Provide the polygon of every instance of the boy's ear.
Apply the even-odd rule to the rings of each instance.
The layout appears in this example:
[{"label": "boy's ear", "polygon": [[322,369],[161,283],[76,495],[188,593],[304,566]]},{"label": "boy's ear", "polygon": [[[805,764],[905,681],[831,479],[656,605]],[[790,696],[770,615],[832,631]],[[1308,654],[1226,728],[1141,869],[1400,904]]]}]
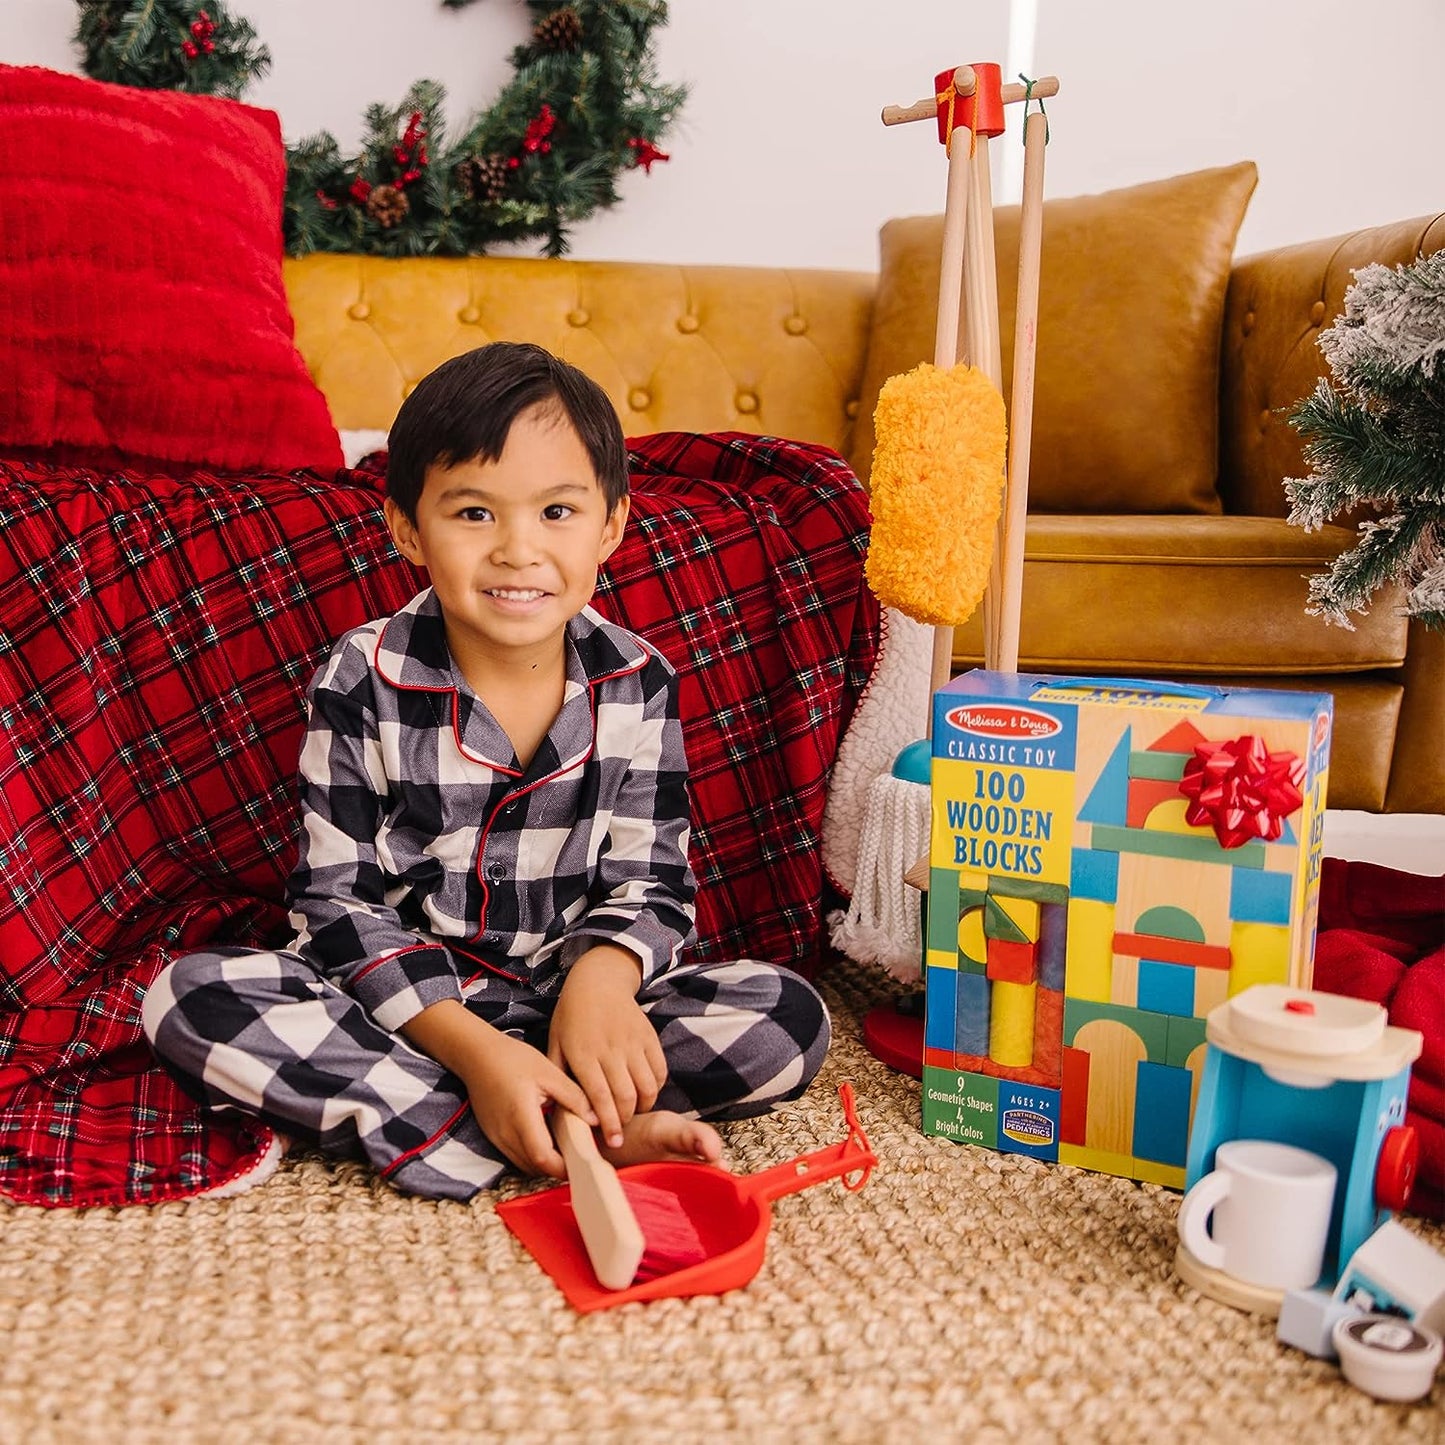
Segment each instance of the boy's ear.
[{"label": "boy's ear", "polygon": [[406,559],[415,565],[422,566],[424,562],[415,526],[393,499],[386,497],[382,505],[386,522],[397,549]]},{"label": "boy's ear", "polygon": [[624,495],[613,508],[604,526],[599,551],[599,563],[608,560],[620,543],[630,511],[630,495]]}]

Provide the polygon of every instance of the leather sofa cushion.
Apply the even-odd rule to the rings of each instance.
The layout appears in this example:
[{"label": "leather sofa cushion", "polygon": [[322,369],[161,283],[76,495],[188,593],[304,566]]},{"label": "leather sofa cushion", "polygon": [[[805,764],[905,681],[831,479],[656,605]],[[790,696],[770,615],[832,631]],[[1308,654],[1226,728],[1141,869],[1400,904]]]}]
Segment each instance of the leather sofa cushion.
[{"label": "leather sofa cushion", "polygon": [[[1209,513],[1221,510],[1217,492],[1219,358],[1223,311],[1235,239],[1258,176],[1252,161],[1099,194],[1045,201],[1030,488],[1030,510],[1075,513]],[[893,219],[882,227],[879,285],[850,462],[866,480],[873,449],[872,412],[883,381],[933,357],[943,217]],[[995,239],[1005,395],[1010,390],[1017,279],[1019,207],[995,207]]]},{"label": "leather sofa cushion", "polygon": [[[1356,539],[1353,530],[1330,526],[1309,533],[1275,518],[1039,515],[1027,519],[1020,668],[1047,671],[1080,669],[1140,676],[1269,675],[1287,668],[1294,677],[1402,667],[1408,627],[1394,596],[1384,592],[1351,632],[1306,613],[1308,574],[1321,570]],[[981,608],[955,635],[955,657],[963,665],[977,665],[984,652]]]}]

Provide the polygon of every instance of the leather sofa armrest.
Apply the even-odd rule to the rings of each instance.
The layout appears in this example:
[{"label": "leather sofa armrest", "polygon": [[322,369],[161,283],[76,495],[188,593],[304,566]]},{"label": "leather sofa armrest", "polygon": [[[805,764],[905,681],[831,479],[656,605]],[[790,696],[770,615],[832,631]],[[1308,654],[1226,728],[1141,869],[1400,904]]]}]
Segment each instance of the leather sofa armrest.
[{"label": "leather sofa armrest", "polygon": [[1343,311],[1343,299],[1356,270],[1374,262],[1396,267],[1445,247],[1444,212],[1282,248],[1237,260],[1232,270],[1226,301],[1221,364],[1219,489],[1226,513],[1260,516],[1286,516],[1288,509],[1282,480],[1307,474],[1301,438],[1288,421],[1289,412],[1329,370],[1316,344],[1317,334]]}]

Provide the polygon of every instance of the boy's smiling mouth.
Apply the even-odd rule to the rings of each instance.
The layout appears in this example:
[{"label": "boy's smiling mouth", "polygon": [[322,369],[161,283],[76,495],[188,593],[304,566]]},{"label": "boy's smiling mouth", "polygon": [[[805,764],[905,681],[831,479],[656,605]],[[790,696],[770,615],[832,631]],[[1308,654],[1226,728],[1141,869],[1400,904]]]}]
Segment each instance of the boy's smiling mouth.
[{"label": "boy's smiling mouth", "polygon": [[504,588],[486,589],[486,595],[505,601],[527,602],[539,600],[550,594],[538,589]]}]

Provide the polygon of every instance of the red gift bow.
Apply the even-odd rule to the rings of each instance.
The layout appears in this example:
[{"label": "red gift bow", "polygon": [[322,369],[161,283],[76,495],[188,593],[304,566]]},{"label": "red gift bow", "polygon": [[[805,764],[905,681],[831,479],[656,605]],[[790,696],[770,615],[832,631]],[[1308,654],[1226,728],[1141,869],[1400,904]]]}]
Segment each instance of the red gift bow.
[{"label": "red gift bow", "polygon": [[1255,838],[1273,842],[1283,834],[1283,821],[1303,803],[1304,762],[1293,752],[1268,752],[1262,738],[1245,734],[1231,741],[1198,743],[1180,781],[1179,791],[1191,801],[1184,818],[1191,825],[1211,825],[1222,848],[1236,848]]}]

